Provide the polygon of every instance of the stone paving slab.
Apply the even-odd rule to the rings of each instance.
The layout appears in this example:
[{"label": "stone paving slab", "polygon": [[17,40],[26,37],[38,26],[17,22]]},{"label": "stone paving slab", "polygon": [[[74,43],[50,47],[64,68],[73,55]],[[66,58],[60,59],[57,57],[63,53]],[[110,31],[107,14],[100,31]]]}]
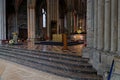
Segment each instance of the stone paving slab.
[{"label": "stone paving slab", "polygon": [[25,66],[21,65],[15,63],[0,59],[0,71],[1,69],[0,75],[1,79],[0,80],[71,80],[71,79],[58,76],[54,75],[44,72],[33,69]]}]

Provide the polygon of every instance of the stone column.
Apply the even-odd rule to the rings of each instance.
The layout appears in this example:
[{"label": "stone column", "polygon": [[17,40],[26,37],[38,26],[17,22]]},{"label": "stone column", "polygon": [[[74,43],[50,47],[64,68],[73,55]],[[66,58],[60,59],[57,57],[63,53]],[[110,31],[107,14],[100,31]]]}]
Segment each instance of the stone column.
[{"label": "stone column", "polygon": [[118,33],[117,35],[118,29],[118,0],[111,0],[111,52],[115,52],[117,49],[117,41]]},{"label": "stone column", "polygon": [[87,40],[86,44],[87,42],[87,46],[83,51],[83,52],[82,56],[88,58],[90,58],[91,61],[90,61],[92,64],[93,54],[94,50],[93,52],[94,42],[94,7],[93,3],[94,5],[94,0],[87,0],[87,21],[86,25],[87,23],[86,29],[87,27],[87,36],[86,34],[87,37],[86,42]]},{"label": "stone column", "polygon": [[64,29],[63,33],[66,33],[67,25],[67,14],[65,14],[64,17],[64,26],[63,31]]},{"label": "stone column", "polygon": [[103,0],[105,1],[104,5],[105,4],[104,10],[105,8],[104,12],[105,10],[104,15],[104,22],[103,27],[104,25],[104,31],[103,29],[104,33],[103,39],[105,39],[103,41],[104,43],[103,47],[104,45],[102,52],[100,52],[99,57],[99,64],[98,73],[100,74],[104,74],[104,72],[108,71],[109,66],[110,66],[113,59],[113,56],[112,56],[108,54],[110,50],[110,45],[111,41],[110,43],[111,37],[111,33],[110,35],[111,29],[110,30],[111,26],[110,22],[111,24],[110,20],[111,22],[111,16],[110,18],[111,14],[111,2],[110,1],[112,0]]},{"label": "stone column", "polygon": [[59,13],[59,0],[57,0],[56,3],[57,15],[56,14],[57,18],[57,34],[61,33],[59,32],[60,30],[60,26]]},{"label": "stone column", "polygon": [[[77,31],[77,14],[75,10],[73,14],[75,15],[73,15],[74,17],[73,21],[74,19],[74,29],[73,30],[74,32]],[[79,26],[82,27],[84,26]]]},{"label": "stone column", "polygon": [[27,0],[27,16],[28,20],[27,18],[28,22],[28,48],[33,49],[34,48],[35,36],[35,8],[36,0]]},{"label": "stone column", "polygon": [[93,63],[92,63],[94,68],[97,70],[98,74],[101,74],[101,69],[100,71],[101,67],[99,66],[101,66],[100,62],[101,64],[101,51],[103,50],[104,46],[104,1],[106,0],[94,0],[94,23],[93,21],[94,25],[94,45],[93,43],[94,47],[93,49],[94,49],[91,53],[92,55]]},{"label": "stone column", "polygon": [[94,46],[95,50],[97,47],[97,35],[98,29],[97,31],[98,27],[97,29],[98,25],[98,0],[94,0]]},{"label": "stone column", "polygon": [[6,40],[6,0],[0,0],[0,45],[2,42],[2,40]]},{"label": "stone column", "polygon": [[111,9],[110,11],[111,7],[111,3],[109,2],[112,0],[105,0],[105,18],[104,31],[104,49],[105,51],[109,51],[110,49],[110,44],[111,36],[110,38],[111,34],[110,36],[111,32],[111,27],[109,26],[111,26],[110,22],[111,24],[110,20],[111,22],[111,16],[110,18],[111,14]]},{"label": "stone column", "polygon": [[98,34],[97,32],[98,36],[97,40],[98,44],[97,42],[97,48],[98,50],[102,50],[104,46],[104,0],[98,0]]},{"label": "stone column", "polygon": [[60,33],[64,33],[64,18],[65,17],[61,18],[60,29]]},{"label": "stone column", "polygon": [[51,21],[50,16],[50,6],[49,8],[50,4],[49,0],[47,0],[47,38],[51,37],[50,36],[50,32],[51,34],[50,29],[50,19]]},{"label": "stone column", "polygon": [[50,40],[52,38],[51,29],[52,31],[51,21],[55,21],[56,23],[56,25],[54,26],[56,29],[56,33],[59,33],[59,0],[47,0],[47,35]]},{"label": "stone column", "polygon": [[120,55],[120,0],[118,0],[118,46],[117,50],[119,55]]},{"label": "stone column", "polygon": [[94,38],[93,33],[94,35],[93,28],[94,28],[93,25],[93,14],[94,16],[93,11],[92,9],[93,9],[92,5],[93,7],[92,3],[93,5],[93,0],[87,0],[87,47],[92,48],[93,48],[93,36]]},{"label": "stone column", "polygon": [[73,12],[69,11],[67,13],[67,27],[65,32],[69,34],[73,32],[73,28],[72,30],[73,24],[73,20],[72,13]]}]

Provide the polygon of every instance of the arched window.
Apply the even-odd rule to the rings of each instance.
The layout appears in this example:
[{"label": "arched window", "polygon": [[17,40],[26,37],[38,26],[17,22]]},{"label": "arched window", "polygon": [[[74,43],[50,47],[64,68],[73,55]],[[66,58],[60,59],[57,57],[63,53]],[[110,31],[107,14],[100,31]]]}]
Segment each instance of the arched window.
[{"label": "arched window", "polygon": [[46,13],[44,9],[42,9],[42,13],[43,19],[43,26],[45,29],[46,25]]}]

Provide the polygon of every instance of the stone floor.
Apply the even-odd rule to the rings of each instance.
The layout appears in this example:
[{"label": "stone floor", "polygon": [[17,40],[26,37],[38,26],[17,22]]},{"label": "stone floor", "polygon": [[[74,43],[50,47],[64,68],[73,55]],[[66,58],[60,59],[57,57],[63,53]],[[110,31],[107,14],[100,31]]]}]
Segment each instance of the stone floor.
[{"label": "stone floor", "polygon": [[79,56],[83,55],[82,54],[82,49],[86,46],[83,44],[77,44],[79,45],[67,46],[69,48],[67,50],[63,50],[63,46],[59,46],[47,45],[33,45],[31,48],[30,45],[8,45],[11,47],[21,48],[28,49],[32,50],[31,49],[33,50],[37,50],[51,52],[59,53],[66,54],[71,54]]},{"label": "stone floor", "polygon": [[[71,79],[58,76],[44,72],[40,71],[30,68],[29,68],[25,66],[21,65],[11,62],[0,59],[0,78],[1,78],[0,80],[71,80]],[[82,54],[81,52],[84,47],[84,45],[82,44],[80,45],[68,46],[68,50],[62,50],[63,46],[59,46],[43,45],[34,45],[34,49],[33,47],[32,49],[44,51],[59,53],[66,54],[70,54],[77,55],[81,56]],[[15,46],[11,45],[7,45],[7,46],[19,48],[30,49],[27,45],[13,45]]]},{"label": "stone floor", "polygon": [[29,68],[25,66],[21,65],[11,62],[0,59],[0,77],[1,79],[0,80],[71,80],[71,79],[58,76],[54,75],[44,72],[40,71],[30,68]]}]

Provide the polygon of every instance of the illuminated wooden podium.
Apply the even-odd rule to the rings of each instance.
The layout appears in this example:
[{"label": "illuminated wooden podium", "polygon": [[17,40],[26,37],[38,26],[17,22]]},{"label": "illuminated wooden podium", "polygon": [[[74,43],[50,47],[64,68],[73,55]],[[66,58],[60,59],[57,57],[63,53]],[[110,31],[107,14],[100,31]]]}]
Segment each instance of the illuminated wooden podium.
[{"label": "illuminated wooden podium", "polygon": [[63,34],[63,46],[62,50],[68,50],[67,41],[67,35],[65,34]]}]

